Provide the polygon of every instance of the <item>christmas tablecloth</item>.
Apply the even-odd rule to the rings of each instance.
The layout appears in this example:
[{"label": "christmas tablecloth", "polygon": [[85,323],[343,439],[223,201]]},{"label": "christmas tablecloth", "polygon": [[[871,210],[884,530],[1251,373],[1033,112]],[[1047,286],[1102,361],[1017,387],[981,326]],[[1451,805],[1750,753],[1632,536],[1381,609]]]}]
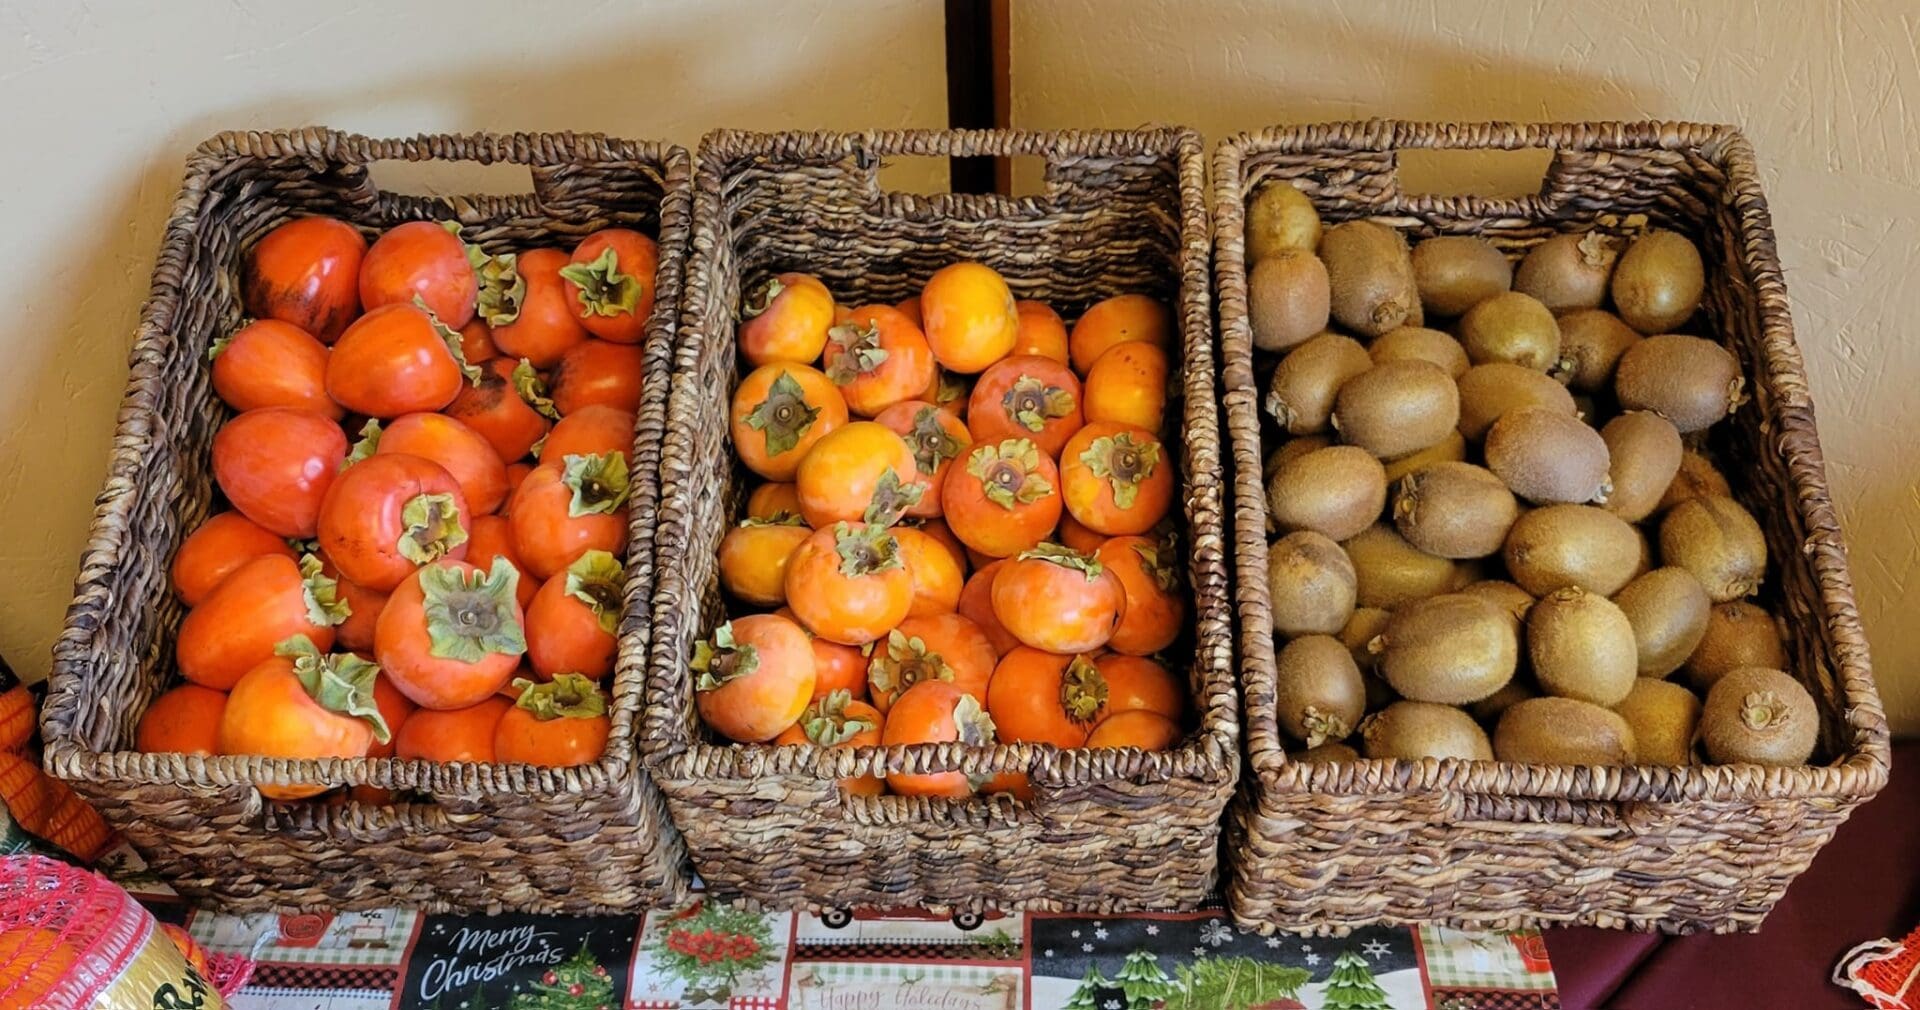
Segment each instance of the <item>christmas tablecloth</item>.
[{"label": "christmas tablecloth", "polygon": [[1474,934],[1441,929],[1367,928],[1339,938],[1267,937],[1237,930],[1217,906],[1186,913],[1110,917],[1017,913],[958,919],[902,910],[758,914],[701,895],[678,907],[625,916],[433,915],[404,910],[298,915],[226,915],[193,909],[142,877],[130,851],[110,857],[111,870],[164,921],[179,923],[212,952],[247,954],[259,962],[253,978],[231,1003],[241,1010],[931,1010],[1558,1010],[1554,978],[1538,933]]}]

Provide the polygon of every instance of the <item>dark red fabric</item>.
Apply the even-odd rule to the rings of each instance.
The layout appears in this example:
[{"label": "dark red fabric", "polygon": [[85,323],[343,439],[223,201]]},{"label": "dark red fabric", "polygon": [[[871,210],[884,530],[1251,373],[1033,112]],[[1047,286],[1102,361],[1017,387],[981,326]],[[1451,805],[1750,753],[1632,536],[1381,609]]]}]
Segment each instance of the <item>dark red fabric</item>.
[{"label": "dark red fabric", "polygon": [[1565,1010],[1756,1010],[1762,1008],[1857,1010],[1866,1005],[1856,994],[1831,984],[1829,974],[1846,949],[1872,939],[1903,936],[1920,922],[1920,760],[1920,740],[1896,746],[1889,786],[1873,801],[1858,809],[1786,894],[1758,933],[1669,937],[1585,928],[1547,930],[1546,938]]}]

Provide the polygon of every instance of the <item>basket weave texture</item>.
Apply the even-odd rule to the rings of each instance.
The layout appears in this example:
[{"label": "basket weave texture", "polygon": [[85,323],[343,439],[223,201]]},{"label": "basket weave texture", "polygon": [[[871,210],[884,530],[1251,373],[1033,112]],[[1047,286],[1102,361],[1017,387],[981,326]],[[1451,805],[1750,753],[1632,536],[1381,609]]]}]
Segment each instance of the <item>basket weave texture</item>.
[{"label": "basket weave texture", "polygon": [[[1161,129],[1133,132],[714,133],[697,154],[693,242],[663,462],[654,644],[641,748],[708,887],[777,907],[920,903],[954,908],[1135,909],[1190,906],[1205,897],[1216,881],[1219,822],[1240,765],[1222,510],[1223,482],[1212,358],[1203,157],[1191,131]],[[1151,294],[1175,308],[1185,371],[1168,415],[1177,415],[1185,548],[1196,619],[1187,662],[1197,728],[1173,751],[1072,750],[1022,743],[975,748],[953,744],[858,748],[738,746],[712,738],[695,715],[689,660],[693,644],[723,618],[715,551],[745,496],[745,478],[728,441],[728,406],[737,371],[734,336],[741,293],[771,274],[794,269],[815,274],[844,303],[888,302],[916,294],[935,269],[970,258],[1005,274],[1017,297],[1044,299],[1071,319],[1095,301],[1120,293]],[[1046,193],[1036,197],[886,193],[876,178],[883,157],[1037,156],[1046,162]],[[1000,794],[960,800],[842,794],[838,779],[877,772],[957,771],[982,779],[1007,770],[1029,773],[1036,797],[1026,804]]]},{"label": "basket weave texture", "polygon": [[[1234,464],[1235,569],[1249,772],[1228,818],[1231,911],[1244,926],[1334,932],[1370,923],[1432,923],[1479,929],[1571,923],[1680,932],[1753,930],[1852,809],[1884,785],[1889,765],[1888,729],[1875,691],[1837,519],[1828,492],[1805,369],[1795,341],[1767,206],[1747,138],[1729,127],[1682,123],[1442,124],[1373,121],[1269,129],[1224,141],[1215,153],[1215,222],[1225,408]],[[1305,764],[1287,761],[1276,721],[1274,644],[1269,604],[1258,370],[1273,363],[1251,345],[1244,240],[1245,203],[1263,184],[1290,182],[1310,197],[1328,224],[1362,217],[1404,230],[1413,239],[1441,234],[1483,236],[1514,256],[1552,235],[1635,213],[1694,238],[1706,259],[1705,331],[1739,357],[1752,397],[1708,442],[1740,497],[1763,523],[1773,561],[1762,602],[1783,618],[1793,669],[1822,708],[1821,746],[1814,766],[1577,767],[1443,760]],[[1551,164],[1538,194],[1511,200],[1405,193],[1398,187],[1397,150],[1549,148]]]},{"label": "basket weave texture", "polygon": [[[235,909],[420,907],[431,910],[508,909],[570,913],[637,908],[685,887],[684,850],[633,750],[648,635],[660,442],[690,207],[691,158],[679,147],[576,134],[430,136],[384,141],[310,127],[292,132],[228,132],[210,139],[190,157],[142,314],[110,461],[63,634],[58,640],[43,721],[48,767],[91,800],[167,881],[189,897]],[[658,235],[657,299],[645,343],[646,391],[637,418],[624,622],[610,698],[611,735],[604,759],[568,769],[393,760],[311,760],[139,753],[128,749],[147,704],[174,683],[173,641],[185,609],[169,589],[168,564],[183,537],[219,506],[210,461],[210,441],[230,413],[212,391],[206,348],[241,323],[243,255],[269,229],[304,213],[333,215],[372,234],[410,220],[455,220],[464,239],[494,252],[573,244],[596,229],[619,225]],[[381,192],[369,174],[369,163],[384,160],[513,163],[529,166],[531,194],[430,197]],[[433,801],[390,806],[269,803],[254,786],[296,781],[425,792]]]}]

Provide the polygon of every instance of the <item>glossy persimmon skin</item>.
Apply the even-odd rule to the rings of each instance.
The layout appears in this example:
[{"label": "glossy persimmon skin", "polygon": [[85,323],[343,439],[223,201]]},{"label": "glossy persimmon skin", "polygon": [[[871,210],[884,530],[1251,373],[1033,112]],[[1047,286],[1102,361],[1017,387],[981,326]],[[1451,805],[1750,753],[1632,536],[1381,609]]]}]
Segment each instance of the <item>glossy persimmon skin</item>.
[{"label": "glossy persimmon skin", "polygon": [[[1068,440],[1083,424],[1081,382],[1065,365],[1048,357],[1026,355],[1003,358],[981,373],[973,388],[967,411],[967,425],[973,442],[994,443],[1013,438],[1030,439],[1046,455],[1057,458]],[[1015,417],[1015,411],[1024,401],[1008,402],[1015,386],[1023,382],[1038,382],[1042,388],[1063,394],[1065,411],[1059,416],[1047,416],[1037,431]]]},{"label": "glossy persimmon skin", "polygon": [[784,514],[797,517],[801,514],[797,486],[790,482],[767,482],[757,485],[749,495],[746,510],[746,518],[753,519],[772,520]]},{"label": "glossy persimmon skin", "polygon": [[1089,748],[1133,747],[1151,751],[1169,750],[1183,738],[1178,723],[1158,713],[1144,710],[1135,710],[1113,714],[1093,728],[1084,745]]},{"label": "glossy persimmon skin", "polygon": [[360,312],[359,277],[368,243],[355,228],[337,219],[317,216],[294,219],[266,233],[247,255],[245,303],[247,314],[257,319],[273,319],[292,324],[324,343],[332,344]]},{"label": "glossy persimmon skin", "polygon": [[916,295],[900,300],[893,307],[914,322],[915,326],[920,326],[924,329],[924,320],[921,310],[921,298]]},{"label": "glossy persimmon skin", "polygon": [[495,558],[505,558],[519,574],[516,584],[516,599],[525,609],[544,582],[530,574],[519,557],[513,543],[510,523],[506,517],[495,515],[474,517],[468,529],[468,539],[465,560],[481,570],[490,570]]},{"label": "glossy persimmon skin", "polygon": [[[420,708],[443,711],[471,706],[502,690],[520,666],[519,653],[486,652],[475,662],[433,655],[425,606],[425,594],[417,571],[394,589],[376,627],[375,657],[381,668],[399,690]],[[462,561],[443,560],[422,567],[453,567],[469,577],[479,569]],[[524,614],[516,600],[510,604],[511,618],[524,628]]]},{"label": "glossy persimmon skin", "polygon": [[[374,740],[373,726],[364,718],[326,710],[312,699],[294,672],[294,660],[276,655],[257,665],[235,683],[223,712],[218,733],[218,747],[221,754],[313,759],[363,757]],[[318,795],[330,789],[327,785],[258,786],[263,795],[273,799],[290,800]]]},{"label": "glossy persimmon skin", "polygon": [[[889,306],[869,305],[853,309],[846,320],[837,326],[823,352],[821,368],[837,385],[851,412],[863,417],[873,417],[896,403],[916,398],[938,379],[937,366],[924,334],[910,319]],[[851,335],[840,327],[858,330],[873,329],[879,350],[885,353],[885,360],[870,370],[862,371],[849,359]]]},{"label": "glossy persimmon skin", "polygon": [[384,419],[408,413],[438,411],[449,406],[468,383],[457,360],[427,314],[411,305],[399,304],[374,309],[353,323],[336,343],[327,363],[326,391],[333,400],[357,414]]},{"label": "glossy persimmon skin", "polygon": [[[816,680],[810,702],[819,700],[838,690],[846,690],[854,700],[865,701],[867,697],[867,671],[869,658],[859,647],[844,645],[808,633],[814,657]],[[800,623],[790,608],[781,607],[775,614]]]},{"label": "glossy persimmon skin", "polygon": [[610,731],[609,716],[575,717],[565,716],[543,721],[531,712],[516,706],[508,710],[496,724],[494,746],[495,760],[501,763],[520,763],[554,767],[568,767],[594,763],[603,756]]},{"label": "glossy persimmon skin", "polygon": [[[461,531],[468,529],[472,515],[458,481],[444,468],[430,460],[411,455],[378,453],[347,468],[334,482],[322,507],[317,534],[322,549],[348,580],[373,591],[388,593],[422,566],[401,553],[400,543],[409,528],[402,514],[408,503],[423,495],[447,498]],[[468,546],[464,539],[440,556],[457,560],[466,557]]]},{"label": "glossy persimmon skin", "polygon": [[274,656],[277,644],[295,636],[307,636],[323,652],[336,641],[333,627],[311,621],[303,577],[295,560],[275,554],[255,557],[230,574],[186,616],[176,637],[176,661],[183,677],[196,684],[227,691],[252,668]]},{"label": "glossy persimmon skin", "polygon": [[1130,341],[1144,341],[1168,350],[1172,349],[1176,335],[1173,318],[1165,305],[1146,295],[1124,294],[1106,299],[1090,307],[1073,326],[1069,338],[1071,364],[1077,374],[1086,375],[1102,355],[1113,346]]},{"label": "glossy persimmon skin", "polygon": [[[835,529],[819,529],[798,547],[788,563],[785,586],[788,604],[803,625],[815,635],[846,645],[857,646],[880,639],[907,617],[912,603],[912,577],[903,564],[862,575],[849,576],[841,571],[841,559],[836,548]],[[866,524],[848,523],[849,528],[861,529]]]},{"label": "glossy persimmon skin", "polygon": [[994,611],[992,600],[992,586],[999,573],[1007,564],[1007,559],[999,559],[975,571],[966,582],[955,611],[970,619],[985,633],[999,656],[1003,656],[1021,645],[1020,641],[1003,627]]},{"label": "glossy persimmon skin", "polygon": [[272,554],[295,560],[296,554],[284,538],[256,524],[237,511],[213,514],[185,538],[176,552],[170,571],[171,582],[181,601],[190,607],[198,604],[228,575],[254,557]]},{"label": "glossy persimmon skin", "polygon": [[1066,749],[1082,746],[1093,724],[1075,719],[1064,709],[1062,694],[1065,675],[1076,656],[1051,653],[1021,645],[1000,658],[987,689],[986,705],[1001,740],[1052,744]]},{"label": "glossy persimmon skin", "polygon": [[[885,717],[880,711],[856,698],[847,703],[842,713],[849,719],[866,722],[872,728],[860,731],[847,739],[831,746],[849,748],[881,746]],[[849,795],[864,796],[877,796],[885,793],[885,781],[878,776],[868,775],[842,779],[839,784]],[[805,745],[811,743],[799,722],[784,731],[771,742],[777,746]],[[816,690],[816,697],[824,697]]]},{"label": "glossy persimmon skin", "polygon": [[[905,691],[888,710],[882,732],[883,746],[952,742],[960,738],[953,713],[965,694],[953,685],[938,681],[923,681]],[[965,773],[952,771],[912,774],[901,772],[889,773],[886,777],[888,787],[897,794],[963,798],[975,792]]]},{"label": "glossy persimmon skin", "polygon": [[1187,706],[1187,686],[1160,664],[1151,658],[1108,652],[1096,658],[1094,663],[1108,686],[1108,697],[1102,716],[1133,710],[1151,711],[1177,722],[1184,717]]},{"label": "glossy persimmon skin", "polygon": [[504,714],[514,707],[513,700],[493,694],[472,705],[448,710],[419,709],[410,716],[395,738],[395,757],[402,759],[419,759],[442,763],[457,761],[491,763],[495,762],[495,731]]},{"label": "glossy persimmon skin", "polygon": [[370,315],[374,310],[391,305],[410,305],[417,296],[443,324],[457,330],[474,317],[479,290],[478,279],[461,239],[436,222],[416,221],[395,226],[376,239],[361,262],[358,285],[361,304]]},{"label": "glossy persimmon skin", "polygon": [[[1061,453],[1061,490],[1067,511],[1086,528],[1109,536],[1145,534],[1169,512],[1175,488],[1173,464],[1168,447],[1149,431],[1108,422],[1090,422],[1076,433]],[[1099,439],[1113,437],[1125,433],[1137,444],[1155,446],[1158,460],[1137,485],[1133,502],[1125,507],[1118,503],[1110,479],[1096,475],[1082,455]]]},{"label": "glossy persimmon skin", "polygon": [[1017,322],[1017,336],[1010,355],[1036,355],[1048,358],[1065,365],[1070,363],[1068,332],[1064,322],[1057,312],[1043,302],[1019,299],[1016,303]]},{"label": "glossy persimmon skin", "polygon": [[803,518],[816,529],[842,521],[861,521],[888,471],[901,486],[918,483],[917,466],[907,443],[890,429],[873,421],[855,421],[834,430],[814,445],[796,471],[795,481]]},{"label": "glossy persimmon skin", "polygon": [[[907,617],[897,627],[905,638],[921,640],[929,656],[938,656],[952,675],[947,682],[983,703],[998,656],[986,634],[968,618],[954,613]],[[883,712],[888,711],[904,688],[883,689],[879,664],[887,657],[890,641],[880,641],[874,645],[873,655],[868,659],[868,691],[872,704]]]},{"label": "glossy persimmon skin", "polygon": [[828,329],[835,324],[835,301],[826,287],[813,275],[791,272],[777,275],[774,279],[781,288],[760,313],[742,322],[736,334],[742,358],[755,367],[776,361],[786,361],[809,364],[819,360],[828,340]]},{"label": "glossy persimmon skin", "polygon": [[480,365],[499,357],[500,351],[493,341],[491,327],[483,320],[477,317],[459,328],[462,356],[469,365]]},{"label": "glossy persimmon skin", "polygon": [[[802,461],[820,439],[848,422],[848,408],[837,387],[822,373],[808,366],[778,361],[757,369],[742,379],[735,389],[730,410],[730,432],[735,451],[746,466],[761,477],[771,481],[792,481]],[[752,427],[749,419],[759,405],[768,400],[771,389],[783,374],[796,384],[807,407],[819,410],[818,414],[799,431],[793,445],[776,451],[769,446],[769,433]]]},{"label": "glossy persimmon skin", "polygon": [[533,445],[556,425],[521,397],[514,387],[512,375],[518,362],[513,359],[495,358],[480,366],[481,378],[477,384],[463,385],[453,402],[446,407],[444,413],[468,426],[487,440],[501,459],[509,464],[527,458]]},{"label": "glossy persimmon skin", "polygon": [[618,343],[637,344],[644,340],[646,323],[651,315],[657,294],[656,281],[658,250],[654,241],[646,235],[627,229],[609,228],[589,235],[576,247],[571,256],[572,264],[592,263],[609,248],[614,250],[618,271],[637,279],[641,285],[639,297],[631,308],[610,316],[603,316],[587,308],[578,286],[567,281],[568,302],[587,331],[597,337]]},{"label": "glossy persimmon skin", "polygon": [[598,339],[579,342],[560,357],[549,378],[550,394],[557,409],[564,417],[592,405],[612,407],[630,413],[637,411],[644,381],[643,351],[640,346],[614,343]]},{"label": "glossy persimmon skin", "polygon": [[347,438],[339,425],[325,415],[290,407],[264,407],[235,416],[215,434],[211,451],[215,478],[221,490],[240,513],[267,531],[282,537],[307,538],[314,536],[322,501],[348,452]]},{"label": "glossy persimmon skin", "polygon": [[419,708],[401,692],[383,671],[375,675],[373,683],[373,693],[376,706],[388,727],[390,738],[385,744],[376,740],[370,745],[367,753],[368,757],[391,757],[395,754],[397,735],[406,722]]},{"label": "glossy persimmon skin", "polygon": [[[963,456],[973,441],[971,432],[960,418],[928,401],[916,399],[897,403],[880,412],[873,420],[902,436],[915,456],[916,468],[925,490],[920,501],[908,510],[907,516],[922,518],[939,517],[943,510],[941,497],[947,475],[955,460]],[[950,455],[942,451],[941,435],[952,441],[943,445],[948,450],[956,443],[959,448]],[[924,464],[934,462],[931,470]]]},{"label": "glossy persimmon skin", "polygon": [[628,534],[628,509],[624,504],[610,513],[596,512],[578,516],[569,515],[573,492],[564,480],[559,460],[535,467],[512,494],[509,519],[513,542],[528,573],[542,580],[553,578],[589,550],[600,549],[622,559],[626,554]]},{"label": "glossy persimmon skin", "polygon": [[1113,346],[1094,363],[1083,382],[1083,412],[1088,422],[1112,422],[1158,433],[1164,426],[1169,370],[1169,361],[1166,351],[1156,344],[1142,341],[1130,341]]},{"label": "glossy persimmon skin", "polygon": [[497,510],[507,495],[506,465],[486,439],[462,421],[442,414],[418,413],[403,415],[385,426],[375,456],[397,454],[416,456],[437,463],[455,479],[473,515],[491,514]]},{"label": "glossy persimmon skin", "polygon": [[1124,615],[1126,600],[1119,578],[1106,570],[1090,579],[1083,571],[1037,558],[1014,558],[995,578],[992,591],[993,608],[1003,627],[1023,644],[1050,652],[1068,654],[1090,652],[1106,645]]},{"label": "glossy persimmon skin", "polygon": [[527,660],[541,680],[549,681],[561,673],[577,673],[596,681],[604,680],[612,672],[617,642],[615,636],[603,630],[591,606],[565,592],[567,576],[563,573],[543,583],[525,610],[525,633],[528,647]]},{"label": "glossy persimmon skin", "polygon": [[560,459],[567,455],[603,455],[610,452],[619,452],[631,467],[635,424],[635,412],[605,405],[591,404],[568,411],[552,427],[542,448],[543,458]]},{"label": "glossy persimmon skin", "polygon": [[344,577],[334,563],[322,554],[323,573],[336,580],[335,593],[349,607],[349,616],[334,627],[337,646],[344,651],[371,651],[373,644],[373,636],[378,617],[388,598],[388,592],[369,589]]},{"label": "glossy persimmon skin", "polygon": [[339,420],[345,411],[326,394],[325,377],[329,356],[328,347],[290,322],[262,318],[236,331],[213,359],[211,375],[216,394],[236,412],[271,406],[297,407]]},{"label": "glossy persimmon skin", "polygon": [[1089,529],[1073,518],[1071,514],[1063,514],[1054,538],[1056,542],[1085,554],[1093,554],[1111,538]]},{"label": "glossy persimmon skin", "polygon": [[756,607],[777,607],[785,604],[785,576],[789,561],[799,546],[811,536],[812,530],[806,526],[786,525],[741,525],[730,529],[721,540],[718,562],[722,587],[735,598]]},{"label": "glossy persimmon skin", "polygon": [[1120,536],[1104,541],[1095,552],[1095,558],[1119,579],[1126,599],[1123,616],[1107,645],[1115,651],[1139,656],[1150,655],[1168,647],[1177,637],[1186,617],[1186,604],[1177,582],[1171,587],[1164,585],[1148,565],[1146,552],[1157,554],[1163,566],[1173,563],[1156,541],[1140,536]]},{"label": "glossy persimmon skin", "polygon": [[709,690],[695,691],[696,706],[706,725],[732,741],[753,743],[770,741],[797,720],[812,696],[815,680],[813,652],[805,631],[795,622],[776,615],[762,614],[734,619],[731,624],[735,647],[752,646],[758,661],[756,669]]},{"label": "glossy persimmon skin", "polygon": [[147,753],[179,753],[209,756],[218,754],[218,732],[227,699],[225,692],[189,683],[174,687],[154,700],[142,717],[136,729],[135,749]]},{"label": "glossy persimmon skin", "polygon": [[936,272],[928,281],[919,298],[925,336],[937,361],[945,369],[965,374],[978,373],[1011,352],[1018,336],[1019,323],[1015,301],[1004,279],[994,270],[976,262],[953,263]]},{"label": "glossy persimmon skin", "polygon": [[909,527],[897,527],[892,532],[901,545],[903,559],[913,579],[913,600],[909,612],[910,617],[928,616],[954,612],[964,585],[964,567],[944,544],[921,530]]},{"label": "glossy persimmon skin", "polygon": [[568,252],[554,249],[531,249],[517,255],[516,268],[526,285],[515,320],[492,328],[493,343],[507,358],[526,358],[536,369],[552,368],[567,351],[589,338],[574,309],[571,290],[558,272],[572,261]]},{"label": "glossy persimmon skin", "polygon": [[983,446],[975,442],[948,473],[942,491],[943,518],[954,534],[970,549],[993,558],[1012,556],[1045,540],[1058,523],[1063,510],[1058,469],[1044,453],[1039,454],[1031,473],[1037,473],[1051,489],[1032,501],[1004,506],[988,498],[982,479],[968,471],[970,454]]}]

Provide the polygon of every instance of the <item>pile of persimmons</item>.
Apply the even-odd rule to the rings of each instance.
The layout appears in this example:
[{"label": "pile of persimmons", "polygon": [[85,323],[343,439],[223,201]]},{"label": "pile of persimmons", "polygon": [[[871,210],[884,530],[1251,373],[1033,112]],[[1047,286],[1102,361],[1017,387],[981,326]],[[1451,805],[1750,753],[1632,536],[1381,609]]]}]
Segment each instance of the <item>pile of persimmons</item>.
[{"label": "pile of persimmons", "polygon": [[[721,585],[738,607],[693,657],[697,706],[708,727],[732,741],[830,747],[1030,741],[1060,746],[1168,748],[1181,738],[1186,689],[1155,657],[1180,635],[1187,607],[1169,513],[1176,496],[1175,459],[1164,440],[1174,327],[1165,306],[1144,295],[1120,295],[1090,306],[1071,328],[1045,303],[1015,300],[1004,278],[982,264],[961,261],[934,273],[918,296],[895,305],[840,306],[820,280],[805,273],[779,273],[745,295],[737,341],[744,372],[730,403],[731,442],[745,467],[761,478],[720,548]],[[1011,773],[983,783],[952,772],[859,778],[842,783],[852,793],[963,796],[982,790],[1031,795],[1025,776]]]},{"label": "pile of persimmons", "polygon": [[[568,765],[597,761],[608,737],[607,700],[598,685],[612,670],[622,599],[631,442],[642,377],[640,341],[655,298],[656,245],[645,234],[617,228],[591,234],[575,247],[490,255],[462,240],[457,225],[404,223],[368,242],[352,225],[326,217],[304,217],[274,228],[249,252],[244,283],[247,322],[212,348],[211,384],[234,413],[212,439],[213,475],[228,505],[186,536],[170,568],[174,590],[190,608],[177,634],[177,665],[185,683],[157,698],[141,720],[135,745],[146,751],[312,758],[386,757]],[[265,787],[267,795],[288,800],[325,791],[320,784]],[[356,799],[391,799],[367,788]]]}]

